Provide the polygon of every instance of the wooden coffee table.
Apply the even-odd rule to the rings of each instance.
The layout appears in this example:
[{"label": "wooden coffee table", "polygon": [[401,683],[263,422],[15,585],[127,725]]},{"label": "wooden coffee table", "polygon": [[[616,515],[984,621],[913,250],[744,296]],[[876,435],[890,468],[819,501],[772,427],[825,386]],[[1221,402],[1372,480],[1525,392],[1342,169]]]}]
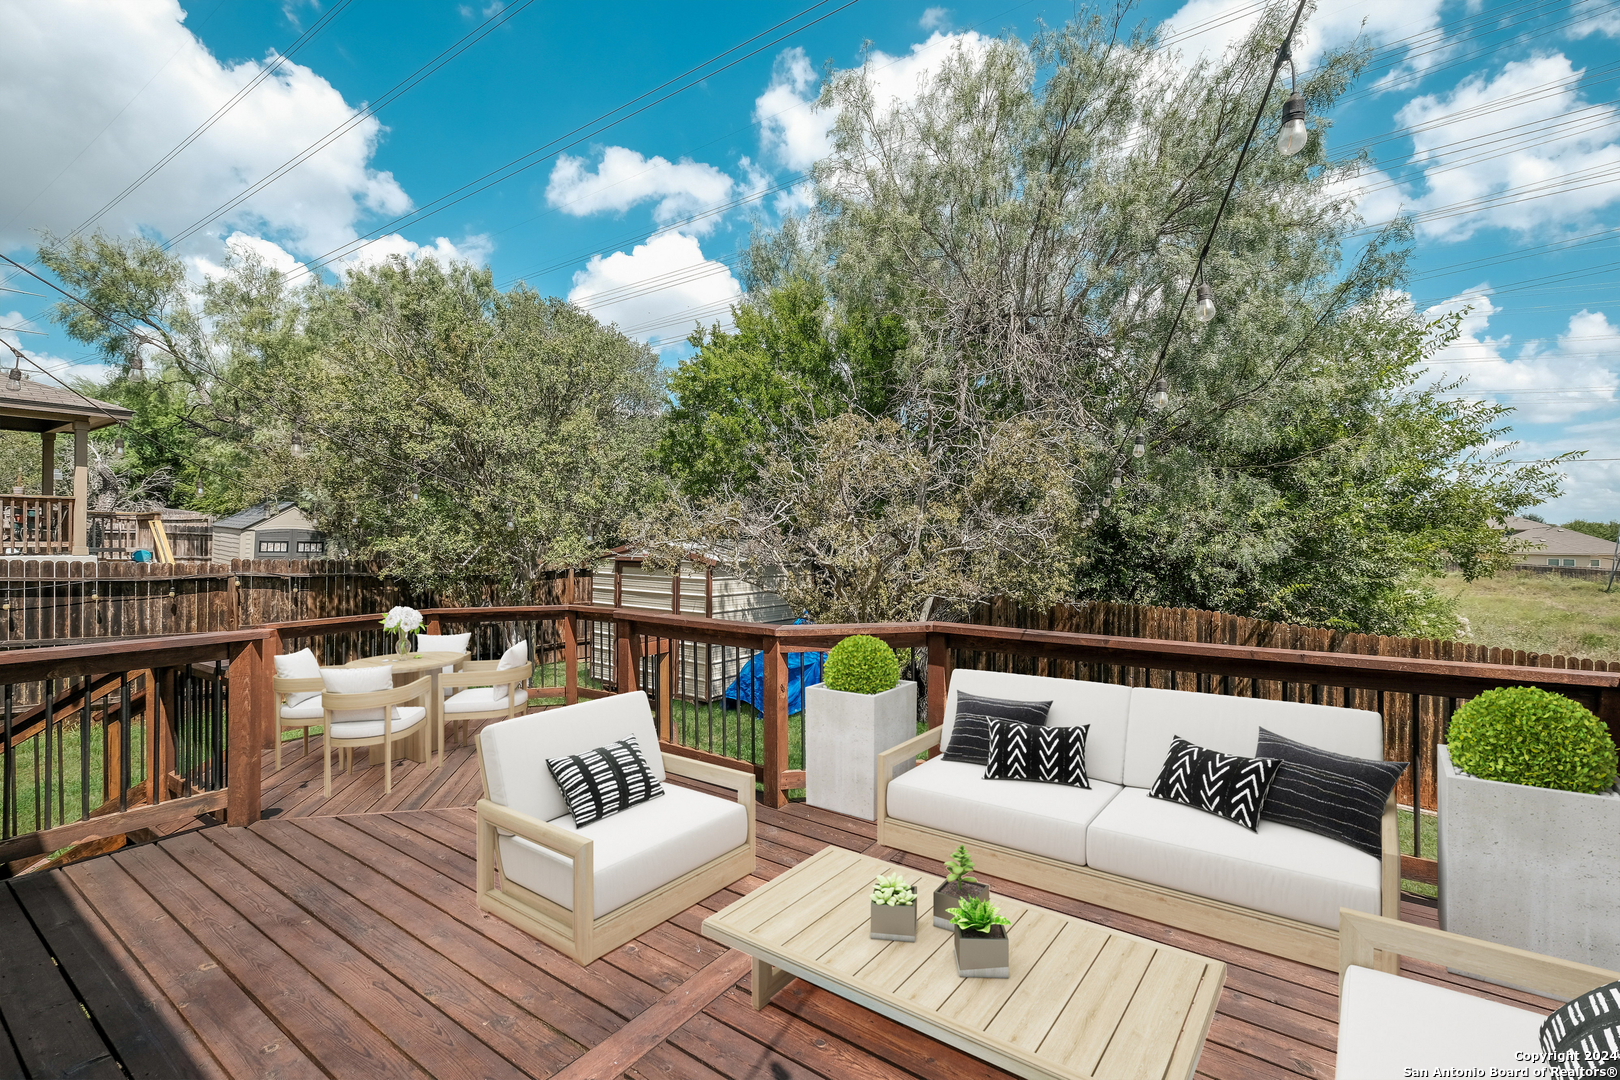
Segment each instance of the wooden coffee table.
[{"label": "wooden coffee table", "polygon": [[[1226,971],[1223,963],[1001,896],[991,898],[1014,924],[1010,926],[1010,979],[962,979],[956,974],[952,933],[932,926],[932,892],[943,879],[830,846],[703,922],[703,935],[753,956],[753,1004],[760,1009],[795,976],[1019,1075],[1044,1080],[1076,1080],[1080,1078],[1183,1080],[1192,1076],[1213,1016]],[[869,939],[869,889],[879,875],[897,870],[918,890],[918,935],[915,943]]]}]

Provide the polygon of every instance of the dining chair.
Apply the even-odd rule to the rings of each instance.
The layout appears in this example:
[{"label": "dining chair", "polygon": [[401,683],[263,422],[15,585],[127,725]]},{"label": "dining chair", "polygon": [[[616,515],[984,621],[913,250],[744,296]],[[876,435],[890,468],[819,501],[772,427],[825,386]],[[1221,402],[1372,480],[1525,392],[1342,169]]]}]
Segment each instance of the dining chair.
[{"label": "dining chair", "polygon": [[[322,668],[322,703],[324,728],[323,753],[325,796],[331,797],[331,750],[337,749],[350,773],[353,767],[353,750],[362,747],[382,746],[386,793],[391,791],[392,762],[397,745],[426,732],[431,679],[425,676],[400,687],[394,687],[391,665],[357,668]],[[427,753],[433,768],[439,767],[430,744]]]}]

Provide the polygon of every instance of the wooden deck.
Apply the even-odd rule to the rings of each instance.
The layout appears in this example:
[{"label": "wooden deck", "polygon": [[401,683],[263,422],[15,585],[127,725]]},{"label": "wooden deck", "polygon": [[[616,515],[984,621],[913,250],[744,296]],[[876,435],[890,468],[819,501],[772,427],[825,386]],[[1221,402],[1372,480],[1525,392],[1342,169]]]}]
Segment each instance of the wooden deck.
[{"label": "wooden deck", "polygon": [[[812,1080],[987,1080],[1007,1074],[825,992],[795,981],[762,1013],[751,1009],[747,958],[698,936],[702,918],[830,843],[927,868],[931,864],[876,847],[872,825],[801,805],[760,810],[756,873],[585,968],[477,909],[473,901],[476,762],[467,750],[452,750],[444,770],[411,765],[395,770],[396,790],[384,797],[381,769],[367,768],[335,782],[331,800],[322,799],[319,758],[294,757],[263,785],[269,818],[248,829],[205,828],[10,882],[0,895],[0,1015],[9,1038],[0,1044],[0,1077],[482,1078]],[[994,890],[1225,961],[1228,978],[1198,1072],[1209,1078],[1331,1076],[1336,1032],[1336,978],[1329,973],[994,879]],[[1419,966],[1415,977],[1475,988],[1437,968]],[[1405,917],[1433,923],[1433,908],[1408,901]],[[1533,996],[1497,991],[1504,1000],[1551,1008]]]}]

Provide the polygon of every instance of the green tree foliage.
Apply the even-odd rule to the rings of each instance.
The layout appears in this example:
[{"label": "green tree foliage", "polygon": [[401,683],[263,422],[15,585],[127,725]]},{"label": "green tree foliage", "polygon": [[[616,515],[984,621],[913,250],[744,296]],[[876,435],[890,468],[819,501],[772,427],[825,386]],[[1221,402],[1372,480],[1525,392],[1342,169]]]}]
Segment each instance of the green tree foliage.
[{"label": "green tree foliage", "polygon": [[[863,68],[832,77],[820,103],[836,115],[833,152],[815,168],[816,209],[789,229],[756,238],[748,274],[766,294],[738,312],[752,339],[771,339],[772,295],[815,266],[827,326],[849,311],[874,312],[898,326],[871,382],[891,389],[881,409],[827,383],[813,415],[840,407],[888,430],[928,470],[876,490],[847,455],[826,452],[830,421],[809,425],[797,382],[761,361],[754,370],[773,387],[765,409],[777,431],[798,431],[795,449],[738,421],[722,431],[676,413],[667,446],[753,440],[724,454],[837,473],[784,485],[773,468],[735,469],[736,488],[717,496],[712,475],[687,480],[686,498],[708,506],[706,541],[725,557],[809,579],[836,612],[850,551],[871,548],[861,516],[921,523],[976,514],[990,450],[1016,431],[1023,459],[992,474],[1025,504],[937,545],[947,553],[969,537],[980,572],[917,583],[866,609],[871,618],[918,614],[932,598],[954,607],[996,591],[1040,601],[1090,598],[1191,606],[1375,632],[1449,632],[1453,625],[1428,580],[1450,561],[1472,576],[1503,566],[1506,538],[1490,524],[1556,492],[1552,469],[1511,464],[1503,406],[1456,400],[1451,385],[1423,383],[1420,363],[1456,334],[1456,320],[1427,324],[1404,299],[1410,232],[1402,223],[1366,237],[1343,185],[1362,162],[1329,158],[1320,119],[1304,152],[1287,159],[1271,149],[1284,94],[1274,94],[1202,272],[1219,304],[1213,323],[1173,322],[1267,79],[1287,12],[1274,12],[1218,61],[1178,67],[1154,53],[1154,39],[1087,17],[1024,43],[1008,37],[975,54],[958,51],[909,103],[882,99]],[[1315,116],[1325,113],[1360,71],[1365,52],[1328,54],[1298,85]],[[681,375],[710,370],[711,334]],[[1041,528],[1011,527],[1030,507],[1049,508]],[[813,329],[801,296],[793,304],[797,335]],[[1153,389],[1165,378],[1169,405],[1156,409]],[[911,557],[926,564],[935,549],[913,544]],[[1060,488],[1070,506],[1052,514]],[[839,499],[814,496],[843,484]]]},{"label": "green tree foliage", "polygon": [[1599,522],[1584,520],[1576,520],[1564,523],[1562,527],[1612,542],[1616,541],[1617,535],[1620,531],[1620,521]]}]

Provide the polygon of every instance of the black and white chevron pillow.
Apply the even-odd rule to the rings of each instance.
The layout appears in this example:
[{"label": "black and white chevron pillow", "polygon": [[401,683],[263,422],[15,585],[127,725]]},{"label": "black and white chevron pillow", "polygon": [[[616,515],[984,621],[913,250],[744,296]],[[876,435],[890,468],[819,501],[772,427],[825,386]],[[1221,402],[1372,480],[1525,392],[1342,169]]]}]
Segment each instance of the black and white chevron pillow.
[{"label": "black and white chevron pillow", "polygon": [[1175,736],[1162,770],[1149,792],[1149,796],[1186,805],[1224,817],[1252,830],[1257,828],[1262,807],[1281,764],[1278,759],[1254,758],[1226,754],[1202,747]]},{"label": "black and white chevron pillow", "polygon": [[633,734],[620,741],[582,754],[547,759],[547,765],[570,808],[577,828],[663,795],[662,786],[647,766]]},{"label": "black and white chevron pillow", "polygon": [[1542,1049],[1549,1057],[1551,1076],[1620,1077],[1620,980],[1579,995],[1551,1013],[1541,1027],[1540,1034]]},{"label": "black and white chevron pillow", "polygon": [[1050,727],[1006,720],[992,720],[989,724],[989,737],[985,778],[1036,781],[1089,788],[1085,756],[1086,742],[1089,726],[1067,727]]}]

